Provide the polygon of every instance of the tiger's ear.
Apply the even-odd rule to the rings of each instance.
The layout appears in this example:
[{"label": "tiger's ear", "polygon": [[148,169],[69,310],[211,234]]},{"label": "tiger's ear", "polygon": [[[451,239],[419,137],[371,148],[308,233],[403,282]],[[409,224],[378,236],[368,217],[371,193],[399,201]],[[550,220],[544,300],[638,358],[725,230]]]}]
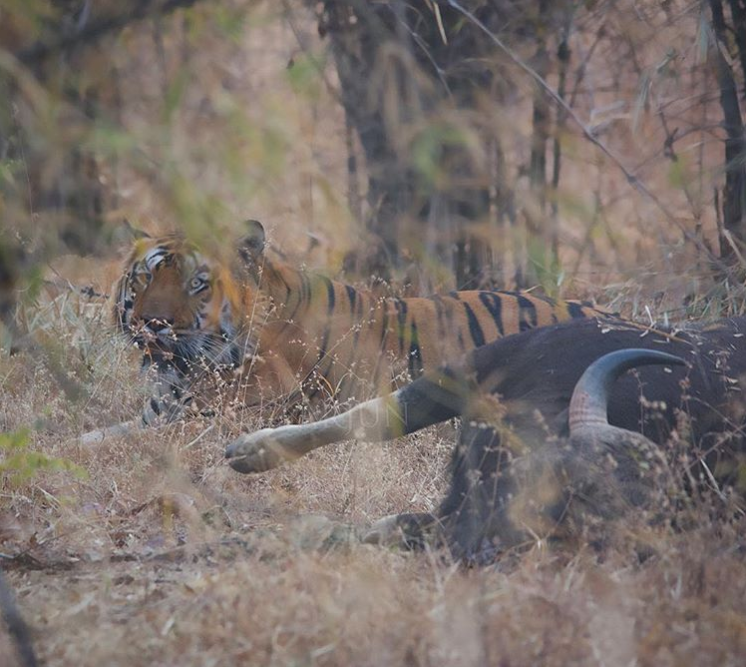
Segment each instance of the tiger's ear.
[{"label": "tiger's ear", "polygon": [[262,223],[257,220],[251,219],[245,222],[247,232],[242,238],[240,244],[240,251],[243,257],[245,252],[253,257],[257,257],[263,254],[266,236]]},{"label": "tiger's ear", "polygon": [[245,226],[247,230],[246,234],[242,237],[239,243],[239,254],[245,267],[257,281],[259,277],[259,273],[263,258],[266,238],[264,227],[259,221],[251,219],[245,222]]}]

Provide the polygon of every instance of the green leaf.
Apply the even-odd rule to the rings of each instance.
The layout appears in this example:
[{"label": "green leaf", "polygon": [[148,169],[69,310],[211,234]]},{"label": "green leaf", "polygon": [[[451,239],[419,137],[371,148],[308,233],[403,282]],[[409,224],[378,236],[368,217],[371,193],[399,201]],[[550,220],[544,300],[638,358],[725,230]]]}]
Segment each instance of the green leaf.
[{"label": "green leaf", "polygon": [[319,55],[308,53],[303,53],[293,59],[286,69],[286,76],[291,87],[297,94],[305,96],[311,99],[318,98],[321,88],[322,78],[322,74],[325,64],[323,55]]},{"label": "green leaf", "polygon": [[186,68],[181,68],[172,82],[169,86],[166,92],[164,102],[164,119],[167,123],[171,121],[181,102],[187,89],[189,81],[189,73]]},{"label": "green leaf", "polygon": [[87,473],[83,468],[64,458],[50,457],[38,451],[29,451],[30,429],[24,428],[17,431],[0,433],[0,475],[7,475],[11,484],[17,485],[34,477],[40,471],[58,472],[70,472],[81,478],[87,478]]}]

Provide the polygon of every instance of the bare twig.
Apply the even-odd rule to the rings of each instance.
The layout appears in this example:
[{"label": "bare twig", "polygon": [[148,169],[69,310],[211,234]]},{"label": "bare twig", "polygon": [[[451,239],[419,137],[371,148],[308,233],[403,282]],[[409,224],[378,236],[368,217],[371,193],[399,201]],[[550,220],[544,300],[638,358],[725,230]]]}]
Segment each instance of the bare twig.
[{"label": "bare twig", "polygon": [[206,428],[192,440],[182,448],[185,450],[191,449],[195,445],[202,440],[202,438],[212,432],[215,428],[215,424],[213,423]]},{"label": "bare twig", "polygon": [[108,299],[110,295],[99,292],[91,285],[83,286],[79,286],[72,283],[60,275],[53,267],[49,267],[59,279],[57,280],[44,279],[43,284],[57,289],[69,291],[91,299],[99,299],[104,300]]},{"label": "bare twig", "polygon": [[704,470],[712,488],[720,499],[720,500],[725,501],[728,499],[721,489],[716,480],[713,474],[704,459],[700,457],[699,462]]},{"label": "bare twig", "polygon": [[724,227],[721,232],[722,238],[726,241],[731,252],[735,254],[739,262],[742,267],[746,267],[746,261],[740,251],[731,231]]}]

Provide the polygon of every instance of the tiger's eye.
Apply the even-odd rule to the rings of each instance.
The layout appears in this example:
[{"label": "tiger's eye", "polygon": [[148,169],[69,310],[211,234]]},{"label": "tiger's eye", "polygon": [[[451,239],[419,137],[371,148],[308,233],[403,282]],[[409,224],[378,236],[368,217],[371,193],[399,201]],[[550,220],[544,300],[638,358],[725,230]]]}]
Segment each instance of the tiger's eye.
[{"label": "tiger's eye", "polygon": [[195,293],[203,290],[209,287],[209,283],[204,277],[200,276],[195,276],[190,280],[189,287],[190,291]]}]

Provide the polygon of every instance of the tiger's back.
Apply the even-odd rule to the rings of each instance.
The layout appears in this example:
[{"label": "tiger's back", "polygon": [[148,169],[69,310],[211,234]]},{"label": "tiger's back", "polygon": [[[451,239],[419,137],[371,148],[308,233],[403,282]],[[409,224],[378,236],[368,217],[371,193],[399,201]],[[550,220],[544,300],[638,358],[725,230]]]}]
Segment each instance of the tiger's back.
[{"label": "tiger's back", "polygon": [[431,367],[502,337],[522,332],[533,328],[546,326],[568,319],[598,316],[601,312],[590,305],[571,301],[555,300],[523,292],[481,291],[456,291],[448,294],[394,301],[392,309],[398,323],[390,333],[389,351],[398,354],[406,354],[409,361],[408,367],[411,375],[419,375],[424,368]]},{"label": "tiger's back", "polygon": [[571,319],[608,315],[590,304],[552,299],[524,292],[502,291],[457,291],[442,295],[409,298],[381,297],[369,291],[296,269],[283,262],[277,262],[260,252],[243,256],[246,273],[260,294],[264,306],[258,331],[256,351],[287,379],[283,392],[301,389],[305,395],[315,399],[319,394],[342,399],[386,391],[418,375],[424,370],[460,356],[475,348],[505,336]]}]

